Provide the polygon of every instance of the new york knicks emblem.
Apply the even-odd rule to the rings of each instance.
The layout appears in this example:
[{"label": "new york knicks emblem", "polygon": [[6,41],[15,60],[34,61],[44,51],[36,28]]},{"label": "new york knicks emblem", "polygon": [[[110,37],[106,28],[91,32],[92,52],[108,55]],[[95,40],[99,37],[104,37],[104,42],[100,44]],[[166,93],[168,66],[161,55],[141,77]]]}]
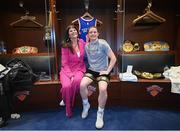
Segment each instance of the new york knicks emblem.
[{"label": "new york knicks emblem", "polygon": [[159,87],[161,86],[156,85],[152,85],[148,87],[147,88],[148,93],[149,92],[151,96],[155,97],[156,96],[161,92],[163,88]]}]

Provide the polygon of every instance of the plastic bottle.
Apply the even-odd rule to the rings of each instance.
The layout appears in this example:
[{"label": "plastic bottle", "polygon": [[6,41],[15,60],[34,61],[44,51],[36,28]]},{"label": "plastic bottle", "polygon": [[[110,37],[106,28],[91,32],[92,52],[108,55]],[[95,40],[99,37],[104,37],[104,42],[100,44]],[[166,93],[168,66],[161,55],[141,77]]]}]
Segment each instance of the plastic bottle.
[{"label": "plastic bottle", "polygon": [[2,50],[3,46],[2,48],[3,42],[4,41],[0,41],[0,54],[2,54]]},{"label": "plastic bottle", "polygon": [[7,51],[5,46],[5,42],[3,41],[1,41],[0,44],[0,54],[7,54]]}]

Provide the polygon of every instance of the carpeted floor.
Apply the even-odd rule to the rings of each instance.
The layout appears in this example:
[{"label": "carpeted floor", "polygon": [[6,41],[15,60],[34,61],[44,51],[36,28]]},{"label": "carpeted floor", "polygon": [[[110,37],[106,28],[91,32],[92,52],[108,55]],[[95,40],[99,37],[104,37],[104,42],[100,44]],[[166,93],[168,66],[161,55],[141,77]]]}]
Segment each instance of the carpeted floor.
[{"label": "carpeted floor", "polygon": [[[106,108],[104,117],[105,125],[103,128],[105,130],[180,130],[180,111],[176,110],[166,110],[150,109],[132,108],[118,107],[114,107],[112,108]],[[69,119],[65,115],[64,107],[62,107],[58,109],[60,110],[56,110],[37,112],[29,112],[23,113],[21,114],[21,118],[17,120],[12,120],[8,121],[8,126],[0,129],[11,130],[95,130],[96,110],[95,108],[91,108],[89,114],[88,118],[84,120],[82,119],[81,118],[81,108],[75,108],[73,117]]]}]

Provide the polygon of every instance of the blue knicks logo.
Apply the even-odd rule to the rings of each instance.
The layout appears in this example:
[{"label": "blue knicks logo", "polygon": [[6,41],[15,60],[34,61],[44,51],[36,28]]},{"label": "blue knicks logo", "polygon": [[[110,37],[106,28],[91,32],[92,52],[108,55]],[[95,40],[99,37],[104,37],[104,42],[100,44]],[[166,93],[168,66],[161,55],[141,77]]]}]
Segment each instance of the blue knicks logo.
[{"label": "blue knicks logo", "polygon": [[84,28],[80,30],[84,33],[87,33],[88,28]]},{"label": "blue knicks logo", "polygon": [[149,92],[151,96],[155,97],[156,96],[161,92],[163,88],[159,87],[161,86],[156,85],[152,85],[148,87],[147,88],[148,93]]}]

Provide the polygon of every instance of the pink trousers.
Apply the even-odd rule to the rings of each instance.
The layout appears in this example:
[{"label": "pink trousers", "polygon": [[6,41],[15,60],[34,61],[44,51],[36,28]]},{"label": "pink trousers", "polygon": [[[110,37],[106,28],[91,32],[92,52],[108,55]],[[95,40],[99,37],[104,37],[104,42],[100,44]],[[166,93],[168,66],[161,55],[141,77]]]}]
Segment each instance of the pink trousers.
[{"label": "pink trousers", "polygon": [[62,87],[60,91],[62,94],[62,98],[65,103],[66,107],[66,116],[71,117],[72,115],[72,107],[74,106],[75,98],[77,94],[78,92],[79,94],[80,83],[83,76],[83,73],[80,71],[79,71],[75,73],[73,81],[71,82],[70,78],[65,75],[67,74],[65,74],[62,72],[61,71],[60,78],[60,79]]}]

